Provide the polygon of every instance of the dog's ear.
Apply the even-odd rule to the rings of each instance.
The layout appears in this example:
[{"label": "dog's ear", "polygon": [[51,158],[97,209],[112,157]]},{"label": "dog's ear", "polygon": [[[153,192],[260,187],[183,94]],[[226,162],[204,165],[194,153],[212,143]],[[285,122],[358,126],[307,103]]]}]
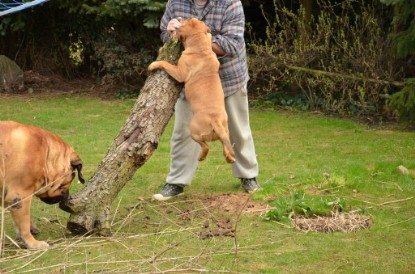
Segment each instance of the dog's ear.
[{"label": "dog's ear", "polygon": [[71,155],[70,161],[72,168],[77,170],[78,174],[78,178],[81,183],[84,184],[85,182],[85,180],[82,173],[83,163],[79,156],[74,152]]}]

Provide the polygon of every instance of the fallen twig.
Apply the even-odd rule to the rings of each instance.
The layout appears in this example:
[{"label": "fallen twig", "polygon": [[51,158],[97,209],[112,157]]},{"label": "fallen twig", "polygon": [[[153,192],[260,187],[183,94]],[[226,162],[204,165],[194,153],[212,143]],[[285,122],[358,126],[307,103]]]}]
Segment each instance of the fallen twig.
[{"label": "fallen twig", "polygon": [[411,220],[415,219],[415,217],[412,217],[406,220],[394,223],[383,227],[381,228],[385,228],[393,226],[399,224],[407,222]]},{"label": "fallen twig", "polygon": [[398,200],[390,201],[379,204],[376,205],[381,206],[389,204],[403,202],[413,199],[415,197],[411,197],[407,198]]}]

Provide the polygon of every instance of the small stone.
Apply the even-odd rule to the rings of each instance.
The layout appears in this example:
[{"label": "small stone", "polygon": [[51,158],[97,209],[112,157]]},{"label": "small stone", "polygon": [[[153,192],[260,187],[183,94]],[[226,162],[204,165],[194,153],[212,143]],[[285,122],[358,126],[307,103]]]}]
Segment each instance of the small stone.
[{"label": "small stone", "polygon": [[408,169],[404,166],[403,165],[399,165],[397,168],[400,173],[404,175],[409,175],[410,173]]},{"label": "small stone", "polygon": [[0,55],[0,91],[4,90],[7,92],[11,92],[22,91],[24,87],[24,77],[23,79],[24,74],[22,70],[14,61],[3,55]]}]

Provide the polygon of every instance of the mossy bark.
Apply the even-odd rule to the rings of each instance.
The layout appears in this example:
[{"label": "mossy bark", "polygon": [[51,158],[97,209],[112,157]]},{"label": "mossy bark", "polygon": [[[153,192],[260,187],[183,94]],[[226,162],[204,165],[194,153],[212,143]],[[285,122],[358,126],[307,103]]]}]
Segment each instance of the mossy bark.
[{"label": "mossy bark", "polygon": [[[160,138],[174,111],[174,105],[180,93],[182,86],[161,69],[149,75],[124,126],[109,148],[107,153],[92,177],[81,191],[71,194],[68,200],[60,204],[60,208],[71,213],[66,227],[73,233],[82,234],[96,232],[102,235],[110,235],[109,221],[110,217],[110,206],[120,191],[133,176],[136,171],[149,159],[157,147]],[[176,63],[181,53],[181,44],[174,40],[169,40],[159,51],[158,60],[166,60],[172,63]]]}]

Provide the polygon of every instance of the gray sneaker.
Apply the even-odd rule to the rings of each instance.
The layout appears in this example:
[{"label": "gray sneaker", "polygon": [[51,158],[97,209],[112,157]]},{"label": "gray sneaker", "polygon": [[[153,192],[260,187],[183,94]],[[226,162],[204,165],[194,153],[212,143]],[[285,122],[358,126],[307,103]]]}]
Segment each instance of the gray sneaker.
[{"label": "gray sneaker", "polygon": [[260,186],[257,181],[256,178],[241,178],[241,184],[244,190],[249,193],[253,193],[260,189]]},{"label": "gray sneaker", "polygon": [[160,193],[154,194],[153,197],[154,200],[163,201],[165,201],[173,197],[183,194],[183,187],[179,185],[170,184],[166,183],[163,187]]}]

